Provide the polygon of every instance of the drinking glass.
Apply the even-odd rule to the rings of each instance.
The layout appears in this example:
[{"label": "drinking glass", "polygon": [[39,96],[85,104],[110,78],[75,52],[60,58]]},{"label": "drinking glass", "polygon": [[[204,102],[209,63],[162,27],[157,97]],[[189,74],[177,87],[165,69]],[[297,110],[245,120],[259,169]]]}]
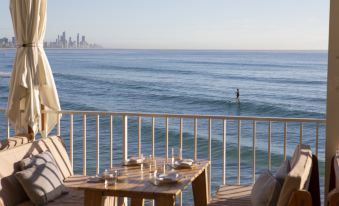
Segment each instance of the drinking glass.
[{"label": "drinking glass", "polygon": [[105,181],[105,185],[112,185],[116,184],[118,176],[118,171],[116,170],[111,169],[109,170],[105,169],[104,174],[103,172],[103,177]]},{"label": "drinking glass", "polygon": [[182,158],[182,149],[180,148],[172,148],[172,160],[171,158],[172,162],[172,166],[176,160],[181,160]]},{"label": "drinking glass", "polygon": [[149,162],[149,173],[154,173],[155,176],[157,172],[157,160],[155,159],[151,159]]}]

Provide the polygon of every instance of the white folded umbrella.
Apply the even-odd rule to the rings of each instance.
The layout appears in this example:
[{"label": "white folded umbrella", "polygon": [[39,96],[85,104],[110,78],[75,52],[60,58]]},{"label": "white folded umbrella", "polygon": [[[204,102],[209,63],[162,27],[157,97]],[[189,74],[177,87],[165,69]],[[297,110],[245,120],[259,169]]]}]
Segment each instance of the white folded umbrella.
[{"label": "white folded umbrella", "polygon": [[14,127],[16,134],[28,133],[30,127],[34,135],[38,132],[45,136],[50,132],[57,123],[58,117],[58,113],[48,113],[43,126],[41,120],[41,108],[43,107],[45,111],[60,111],[60,105],[58,96],[52,72],[43,47],[43,40],[45,35],[46,23],[47,0],[10,0],[10,8],[17,45],[17,50],[10,83],[9,91],[7,112],[11,126]]}]

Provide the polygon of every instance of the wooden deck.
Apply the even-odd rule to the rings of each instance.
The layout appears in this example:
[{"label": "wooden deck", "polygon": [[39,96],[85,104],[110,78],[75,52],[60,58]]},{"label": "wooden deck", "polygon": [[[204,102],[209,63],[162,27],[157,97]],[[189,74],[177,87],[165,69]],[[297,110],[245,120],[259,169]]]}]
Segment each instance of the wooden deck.
[{"label": "wooden deck", "polygon": [[216,195],[213,199],[209,205],[210,206],[234,206],[238,205],[245,206],[250,206],[251,204],[251,191],[253,186],[251,185],[244,186],[242,185],[222,185],[218,190]]}]

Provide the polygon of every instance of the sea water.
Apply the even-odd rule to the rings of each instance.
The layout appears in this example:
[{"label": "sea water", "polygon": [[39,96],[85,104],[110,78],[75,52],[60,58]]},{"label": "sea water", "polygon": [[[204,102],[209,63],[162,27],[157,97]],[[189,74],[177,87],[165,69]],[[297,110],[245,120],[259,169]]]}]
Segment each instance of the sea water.
[{"label": "sea water", "polygon": [[[80,110],[130,112],[222,115],[270,117],[325,118],[326,97],[327,51],[205,51],[171,50],[77,50],[50,49],[46,51],[53,71],[62,109],[67,110]],[[243,121],[241,132],[241,183],[250,183],[252,179],[252,121]],[[222,153],[222,121],[214,120],[212,124],[212,191],[221,183]],[[227,148],[226,179],[228,183],[236,183],[237,175],[237,121],[227,121]],[[7,103],[8,88],[15,50],[0,50],[0,108],[5,108]],[[256,137],[256,175],[268,167],[268,122],[258,122]],[[96,157],[96,116],[87,116],[87,166],[88,174],[95,174]],[[272,122],[272,172],[277,169],[283,160],[283,123]],[[100,120],[100,170],[107,168],[109,163],[109,116],[102,116]],[[74,116],[74,168],[77,173],[82,173],[82,150],[83,124],[82,116]],[[194,150],[193,120],[184,118],[183,137],[183,157],[192,158]],[[198,158],[204,159],[208,158],[208,120],[198,120]],[[113,148],[114,164],[119,164],[121,160],[122,124],[121,117],[114,117]],[[165,155],[165,131],[163,118],[156,118],[155,127],[155,154],[160,157]],[[142,153],[148,156],[151,152],[151,133],[152,127],[150,118],[142,118]],[[300,124],[288,124],[287,139],[287,155],[292,155],[295,146],[299,141]],[[137,154],[137,135],[138,121],[136,117],[129,117],[129,154]],[[169,148],[179,146],[179,119],[169,119]],[[303,131],[303,143],[310,144],[314,151],[315,143],[315,124],[305,124]],[[320,174],[324,175],[324,147],[325,127],[320,125],[319,136],[319,146]],[[61,122],[61,131],[67,145],[69,145],[69,116],[63,115]],[[6,136],[6,124],[4,120],[4,114],[0,114],[1,127],[0,134],[2,138]],[[184,203],[190,204],[191,194],[184,194]],[[235,93],[238,87],[240,91],[240,104],[236,102]]]}]

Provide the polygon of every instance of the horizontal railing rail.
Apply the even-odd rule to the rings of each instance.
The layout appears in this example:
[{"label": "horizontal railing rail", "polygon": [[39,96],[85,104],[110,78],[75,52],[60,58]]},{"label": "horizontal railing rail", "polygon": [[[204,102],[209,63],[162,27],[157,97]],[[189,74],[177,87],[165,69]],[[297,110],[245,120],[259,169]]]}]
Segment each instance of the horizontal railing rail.
[{"label": "horizontal railing rail", "polygon": [[[202,119],[207,122],[207,159],[212,162],[212,130],[218,130],[212,127],[212,124],[218,120],[222,128],[218,128],[222,135],[221,141],[222,145],[221,170],[221,183],[226,185],[226,162],[227,136],[229,131],[227,131],[227,125],[229,121],[235,122],[236,128],[234,132],[234,136],[237,147],[236,181],[237,185],[241,183],[241,158],[242,122],[250,122],[251,127],[252,151],[251,164],[252,168],[252,183],[256,178],[256,162],[257,132],[257,123],[266,121],[267,125],[266,131],[267,137],[267,164],[269,169],[271,169],[272,161],[271,152],[272,154],[272,123],[278,122],[282,123],[283,143],[283,158],[285,161],[287,153],[286,149],[287,147],[288,125],[293,123],[298,125],[299,139],[299,143],[303,143],[304,129],[304,125],[307,124],[315,128],[314,140],[315,144],[315,154],[318,155],[319,149],[319,128],[327,123],[325,119],[309,118],[291,118],[269,117],[241,116],[215,115],[181,114],[153,113],[125,112],[89,111],[64,110],[56,112],[65,116],[69,116],[69,155],[71,163],[73,166],[74,138],[74,116],[79,116],[82,120],[82,143],[83,175],[87,174],[87,141],[88,116],[95,116],[95,125],[91,125],[96,128],[95,135],[96,144],[95,151],[96,173],[99,173],[100,169],[100,117],[109,117],[108,128],[109,126],[109,166],[113,167],[113,131],[114,117],[121,117],[122,143],[121,147],[122,155],[122,159],[128,158],[128,117],[137,117],[137,152],[140,157],[141,153],[141,141],[143,118],[149,118],[151,126],[151,154],[155,156],[155,147],[156,143],[155,135],[156,121],[160,118],[165,121],[162,128],[165,132],[165,158],[169,159],[169,119],[179,119],[179,148],[183,148],[183,140],[184,120],[190,119],[193,123],[193,155],[192,159],[196,160],[198,151],[198,120]],[[212,166],[210,166],[208,174],[209,191],[211,192],[211,182]],[[61,135],[61,124],[59,117],[56,131],[57,135]],[[10,137],[10,129],[7,121],[7,137]],[[0,112],[5,112],[5,109],[0,109]],[[49,112],[44,112],[47,116]]]}]

